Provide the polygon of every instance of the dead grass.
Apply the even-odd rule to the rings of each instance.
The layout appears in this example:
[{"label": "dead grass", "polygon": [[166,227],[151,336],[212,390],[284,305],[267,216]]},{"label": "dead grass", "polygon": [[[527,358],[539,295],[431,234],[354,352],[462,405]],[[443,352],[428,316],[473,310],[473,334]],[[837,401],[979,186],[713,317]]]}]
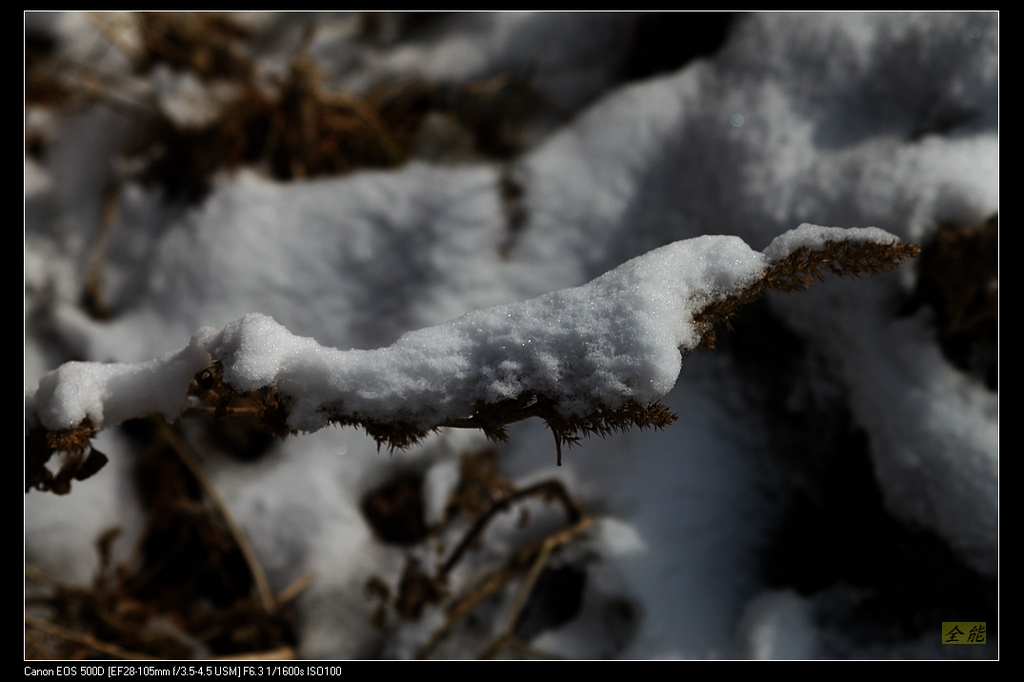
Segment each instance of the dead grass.
[{"label": "dead grass", "polygon": [[32,566],[26,566],[26,657],[56,659],[152,659],[215,658],[225,656],[292,658],[296,654],[291,605],[304,580],[279,594],[271,593],[259,561],[204,471],[190,445],[170,426],[155,421],[134,425],[145,434],[136,471],[136,489],[146,517],[144,529],[125,561],[115,566],[111,556],[121,531],[115,527],[97,538],[98,574],[88,587],[65,585],[51,579]]}]

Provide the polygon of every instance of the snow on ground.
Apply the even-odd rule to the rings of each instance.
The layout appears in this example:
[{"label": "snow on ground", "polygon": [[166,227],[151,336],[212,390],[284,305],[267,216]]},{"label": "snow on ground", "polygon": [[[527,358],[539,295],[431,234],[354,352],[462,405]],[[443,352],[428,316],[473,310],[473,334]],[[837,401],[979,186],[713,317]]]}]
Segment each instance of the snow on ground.
[{"label": "snow on ground", "polygon": [[[736,18],[717,52],[629,82],[621,65],[644,14],[476,13],[450,15],[407,38],[401,23],[384,23],[376,43],[354,39],[355,17],[341,14],[238,15],[255,28],[267,66],[287,62],[308,20],[318,25],[310,50],[331,85],[365,89],[382,78],[413,75],[453,84],[507,73],[530,74],[538,91],[563,112],[526,128],[526,148],[510,161],[411,162],[398,168],[287,182],[270,179],[259,167],[219,175],[201,203],[182,209],[131,178],[120,114],[95,108],[51,118],[30,109],[25,121],[47,132],[45,156],[26,158],[26,393],[32,394],[43,375],[68,359],[139,364],[181,350],[203,326],[218,330],[250,313],[268,316],[290,333],[341,352],[371,351],[480,309],[580,286],[633,258],[669,243],[706,235],[738,236],[757,252],[800,223],[877,229],[923,244],[943,223],[979,224],[998,211],[998,14],[968,13],[756,13]],[[938,647],[939,622],[968,616],[936,610],[898,631],[876,606],[883,591],[873,585],[819,584],[767,574],[762,557],[785,529],[787,507],[807,472],[778,451],[792,435],[778,410],[817,415],[834,408],[865,434],[872,470],[892,526],[932,534],[951,552],[947,560],[992,586],[998,575],[998,394],[942,356],[928,309],[900,318],[896,311],[915,285],[912,263],[895,273],[824,282],[808,292],[769,295],[766,311],[802,343],[784,393],[759,402],[760,378],[725,348],[688,357],[665,403],[681,416],[669,429],[583,440],[555,468],[553,441],[542,423],[516,424],[498,450],[503,475],[520,484],[557,476],[597,520],[594,530],[561,560],[588,573],[578,617],[533,639],[539,649],[579,658],[995,657],[995,647]],[[445,430],[411,450],[386,455],[358,429],[329,429],[284,440],[259,462],[213,461],[210,474],[251,539],[277,590],[311,570],[317,578],[300,600],[299,653],[312,659],[411,655],[439,617],[379,633],[366,625],[374,608],[361,591],[370,575],[397,581],[405,552],[374,539],[358,507],[365,492],[405,467],[423,471],[436,500],[451,490],[459,454],[487,445],[479,434]],[[66,496],[26,495],[26,558],[54,577],[83,583],[95,567],[94,538],[108,524],[140,525],[125,471],[132,445],[112,430],[97,444],[113,463]],[[107,183],[124,177],[105,273],[105,290],[115,313],[110,321],[95,321],[78,305]],[[26,25],[52,32],[63,53],[121,75],[128,68],[82,15],[28,14]],[[131,87],[161,91],[168,108],[195,100],[195,87],[159,70]],[[480,633],[461,633],[444,654],[472,657],[481,649]],[[511,231],[505,183],[511,175],[521,189],[521,220]],[[488,552],[515,544],[515,531],[499,524],[488,537]],[[820,466],[837,453],[808,446]],[[508,322],[508,338],[522,334],[525,319]],[[992,602],[972,604],[994,622]]]}]

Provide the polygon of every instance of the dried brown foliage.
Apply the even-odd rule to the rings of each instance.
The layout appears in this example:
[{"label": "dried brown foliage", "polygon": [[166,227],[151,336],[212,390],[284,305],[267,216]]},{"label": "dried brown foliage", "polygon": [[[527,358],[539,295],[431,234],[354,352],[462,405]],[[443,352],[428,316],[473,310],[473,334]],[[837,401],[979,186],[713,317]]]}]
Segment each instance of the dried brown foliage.
[{"label": "dried brown foliage", "polygon": [[[231,656],[294,658],[294,638],[290,603],[299,588],[271,595],[258,562],[185,440],[166,425],[153,422],[134,426],[154,433],[145,435],[148,446],[138,454],[135,475],[136,491],[145,512],[146,525],[126,559],[115,565],[112,549],[121,530],[112,529],[97,539],[99,570],[90,586],[69,586],[50,579],[32,566],[26,566],[26,657],[54,659],[172,659]],[[78,446],[79,437],[69,436],[73,446]]]},{"label": "dried brown foliage", "polygon": [[338,415],[331,418],[333,422],[342,426],[360,426],[379,446],[386,446],[390,449],[405,449],[417,444],[438,428],[478,428],[492,441],[505,443],[508,439],[506,429],[508,425],[533,417],[544,420],[554,435],[558,461],[561,465],[561,447],[577,444],[582,437],[594,435],[605,437],[617,431],[624,432],[634,428],[666,428],[678,417],[660,402],[645,405],[629,400],[618,408],[610,409],[601,407],[586,415],[568,417],[559,412],[553,400],[528,392],[517,398],[491,404],[479,404],[473,415],[462,419],[445,421],[428,430],[399,422],[384,423],[351,415]]},{"label": "dried brown foliage", "polygon": [[726,297],[710,305],[694,316],[694,322],[702,332],[701,348],[715,348],[715,325],[723,325],[730,330],[729,320],[744,306],[758,299],[768,290],[790,293],[806,289],[825,278],[826,273],[842,276],[858,276],[893,270],[904,261],[920,254],[921,248],[914,244],[895,241],[889,244],[854,241],[827,241],[821,249],[799,248],[786,256],[771,263],[761,278],[739,294]]},{"label": "dried brown foliage", "polygon": [[958,368],[980,375],[991,390],[996,390],[998,381],[998,238],[998,214],[994,215],[984,222],[976,225],[947,224],[940,227],[923,249],[918,265],[917,285],[905,312],[911,313],[926,305],[933,311],[939,342],[946,357]]},{"label": "dried brown foliage", "polygon": [[[470,134],[480,155],[505,157],[518,150],[517,126],[508,122],[512,114],[495,101],[528,97],[526,88],[509,79],[501,79],[488,89],[476,83],[453,89],[413,79],[381,84],[360,95],[327,87],[316,63],[303,52],[294,58],[285,77],[271,86],[253,81],[242,81],[240,95],[224,107],[216,119],[199,127],[183,128],[164,118],[158,121],[145,148],[161,150],[143,177],[167,190],[171,197],[198,200],[207,193],[211,176],[220,169],[234,169],[245,165],[265,168],[273,177],[284,180],[334,176],[365,168],[388,168],[403,164],[416,152],[424,122],[430,114],[441,115]],[[144,148],[136,153],[148,154]]]},{"label": "dried brown foliage", "polygon": [[[142,12],[133,15],[141,36],[142,50],[135,60],[139,71],[147,72],[159,64],[165,64],[176,70],[189,71],[206,80],[218,78],[246,78],[252,75],[254,65],[244,45],[249,32],[228,14],[212,12]],[[102,14],[96,20],[102,22]]]},{"label": "dried brown foliage", "polygon": [[[560,481],[551,479],[520,488],[499,475],[495,450],[464,454],[460,461],[461,479],[451,494],[443,520],[411,546],[403,542],[402,546],[429,556],[435,552],[426,546],[445,535],[462,534],[452,550],[445,550],[446,557],[432,567],[414,553],[408,554],[402,574],[394,586],[380,576],[371,577],[366,584],[366,595],[380,604],[371,621],[377,628],[387,628],[389,621],[409,622],[419,620],[427,608],[438,608],[444,613],[444,621],[418,649],[414,657],[425,658],[434,655],[452,633],[486,603],[492,603],[512,588],[514,595],[505,600],[505,627],[500,635],[484,643],[478,657],[490,659],[511,648],[532,657],[547,657],[519,639],[517,628],[525,611],[535,600],[545,598],[535,591],[539,578],[554,553],[561,547],[581,537],[592,522]],[[565,525],[540,534],[530,533],[530,517],[521,515],[519,527],[526,538],[521,545],[481,560],[476,552],[486,546],[486,529],[499,516],[526,500],[537,498],[558,504],[565,511]],[[404,474],[382,487],[379,492],[392,491],[391,500],[385,505],[396,517],[417,516],[414,506],[393,503],[394,491],[410,482]],[[467,564],[474,578],[457,588],[452,585],[452,574],[458,564]],[[416,519],[389,518],[386,526],[416,524]],[[408,497],[407,491],[398,497]]]},{"label": "dried brown foliage", "polygon": [[[529,113],[548,108],[526,80],[504,75],[451,87],[413,78],[384,82],[360,94],[330,87],[308,51],[314,35],[311,24],[284,74],[262,74],[257,67],[248,31],[230,15],[213,12],[143,12],[123,16],[98,13],[90,16],[109,42],[127,57],[137,75],[146,75],[158,66],[193,75],[206,87],[230,85],[235,92],[208,121],[185,124],[175,120],[154,103],[123,95],[121,85],[93,70],[88,64],[65,64],[52,57],[52,44],[31,42],[26,67],[26,104],[48,108],[80,107],[98,103],[122,112],[135,124],[136,133],[125,155],[144,160],[139,178],[162,189],[170,199],[195,202],[207,195],[213,174],[246,166],[261,168],[279,180],[333,176],[364,168],[386,168],[401,165],[418,151],[425,120],[439,116],[471,140],[474,155],[506,159],[522,150],[521,130]],[[30,148],[43,150],[46,142],[30,130]],[[127,40],[124,33],[134,30],[139,39]]]},{"label": "dried brown foliage", "polygon": [[[49,432],[39,428],[29,430],[26,439],[26,492],[32,489],[63,494],[70,492],[72,480],[85,480],[95,474],[107,463],[108,459],[105,455],[92,447],[92,440],[97,431],[88,420],[77,428]],[[56,453],[63,453],[62,463],[55,474],[45,466]]]}]

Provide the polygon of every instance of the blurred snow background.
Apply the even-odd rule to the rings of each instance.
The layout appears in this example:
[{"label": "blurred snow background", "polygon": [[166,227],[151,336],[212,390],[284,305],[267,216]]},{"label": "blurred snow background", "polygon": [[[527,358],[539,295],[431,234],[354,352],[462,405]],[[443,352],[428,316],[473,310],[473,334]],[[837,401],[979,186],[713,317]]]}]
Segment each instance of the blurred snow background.
[{"label": "blurred snow background", "polygon": [[[199,326],[221,326],[252,311],[270,315],[294,333],[337,348],[372,348],[478,308],[578,285],[654,247],[703,234],[739,235],[756,250],[803,222],[844,227],[876,226],[927,248],[944,228],[984,226],[998,210],[998,14],[966,13],[680,13],[234,14],[264,82],[281,82],[304,46],[326,91],[359,93],[415,79],[454,91],[485,83],[502,94],[501,144],[486,146],[450,115],[428,115],[402,164],[282,180],[265,163],[219,171],[202,190],[177,196],[139,171],[152,161],[137,149],[150,110],[184,130],[200,128],[239,95],[229,79],[207,78],[163,64],[142,71],[130,57],[140,41],[132,15],[26,13],[27,45],[45,44],[76,83],[100,83],[111,101],[55,106],[27,98],[25,181],[25,387],[65,360],[142,361],[181,348]],[[539,422],[516,425],[497,453],[501,475],[519,486],[555,476],[597,520],[591,532],[555,557],[583,585],[569,618],[540,617],[529,638],[537,649],[573,658],[994,658],[998,567],[998,403],[995,341],[959,362],[942,343],[943,311],[924,294],[920,261],[887,276],[825,282],[807,292],[770,298],[741,312],[734,332],[720,332],[720,350],[691,355],[666,403],[681,416],[671,429],[584,440],[556,468],[551,434]],[[439,624],[435,611],[376,630],[364,586],[372,575],[397,584],[410,549],[379,540],[359,507],[364,495],[403,472],[416,472],[433,521],[456,482],[460,456],[492,446],[476,433],[443,432],[416,449],[388,454],[355,429],[333,429],[276,442],[254,462],[212,452],[203,461],[278,590],[311,571],[315,582],[298,598],[297,651],[309,659],[410,656]],[[133,441],[113,428],[96,441],[112,462],[64,498],[32,491],[26,497],[26,560],[56,579],[85,585],[97,570],[95,538],[112,524],[136,534],[143,523],[132,488]],[[941,620],[988,620],[993,641],[985,647],[940,646]],[[502,626],[500,609],[475,632],[454,632],[439,655],[472,658]],[[486,551],[499,555],[520,541],[510,518],[487,531]],[[102,253],[102,316],[86,292],[98,250]],[[986,294],[995,301],[994,269]]]}]

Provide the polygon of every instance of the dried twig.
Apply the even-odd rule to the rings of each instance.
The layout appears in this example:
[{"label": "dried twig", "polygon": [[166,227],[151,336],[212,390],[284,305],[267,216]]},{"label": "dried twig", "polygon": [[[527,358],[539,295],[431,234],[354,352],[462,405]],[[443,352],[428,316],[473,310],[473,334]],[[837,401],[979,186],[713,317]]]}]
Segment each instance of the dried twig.
[{"label": "dried twig", "polygon": [[447,606],[445,623],[414,654],[415,658],[425,658],[442,642],[457,624],[475,610],[480,603],[503,588],[526,570],[527,576],[512,609],[507,630],[500,644],[496,642],[493,647],[512,645],[513,630],[540,574],[553,551],[566,543],[590,526],[594,519],[583,515],[579,506],[560,481],[552,479],[528,486],[520,490],[506,491],[482,512],[438,571],[433,583],[445,585],[453,568],[479,538],[487,524],[499,513],[507,510],[514,502],[535,496],[553,497],[564,507],[569,525],[566,529],[555,533],[542,540],[530,543],[515,552],[499,566],[488,573]]},{"label": "dried twig", "polygon": [[108,302],[104,293],[103,282],[103,274],[112,231],[118,208],[119,193],[116,187],[109,187],[105,193],[104,198],[103,211],[97,236],[91,250],[88,268],[84,284],[83,301],[85,307],[94,318],[101,320],[108,320],[111,314]]},{"label": "dried twig", "polygon": [[75,631],[25,613],[25,620],[26,626],[56,637],[84,646],[96,652],[116,658],[128,660],[160,660],[159,658],[127,650],[121,647],[104,642],[84,633],[80,633]]},{"label": "dried twig", "polygon": [[277,606],[276,602],[260,563],[257,558],[242,529],[231,514],[226,503],[210,480],[189,446],[177,435],[169,425],[161,423],[160,428],[160,435],[172,448],[199,483],[218,511],[228,528],[239,549],[245,558],[252,575],[262,607],[266,613],[273,613]]},{"label": "dried twig", "polygon": [[548,561],[553,551],[569,542],[589,527],[594,521],[592,517],[583,517],[567,529],[550,536],[543,541],[520,590],[511,610],[504,631],[477,657],[482,659],[493,658],[500,654],[501,650],[517,639],[514,634],[515,628],[522,612],[536,584],[537,580]]},{"label": "dried twig", "polygon": [[503,497],[497,501],[481,516],[477,520],[457,546],[441,569],[441,579],[449,574],[464,553],[474,542],[486,526],[497,514],[506,510],[515,502],[536,495],[547,495],[554,496],[565,508],[569,523],[578,523],[583,515],[575,501],[571,498],[561,482],[557,480],[549,480],[529,486]]},{"label": "dried twig", "polygon": [[504,633],[481,653],[481,658],[493,656],[503,647],[512,643],[515,625],[536,583],[537,578],[554,550],[570,541],[589,527],[595,519],[584,516],[566,529],[537,542],[530,543],[513,554],[501,565],[487,574],[447,607],[445,623],[412,655],[416,659],[426,658],[444,640],[457,624],[470,614],[484,601],[502,589],[529,567],[529,573],[519,592]]}]

